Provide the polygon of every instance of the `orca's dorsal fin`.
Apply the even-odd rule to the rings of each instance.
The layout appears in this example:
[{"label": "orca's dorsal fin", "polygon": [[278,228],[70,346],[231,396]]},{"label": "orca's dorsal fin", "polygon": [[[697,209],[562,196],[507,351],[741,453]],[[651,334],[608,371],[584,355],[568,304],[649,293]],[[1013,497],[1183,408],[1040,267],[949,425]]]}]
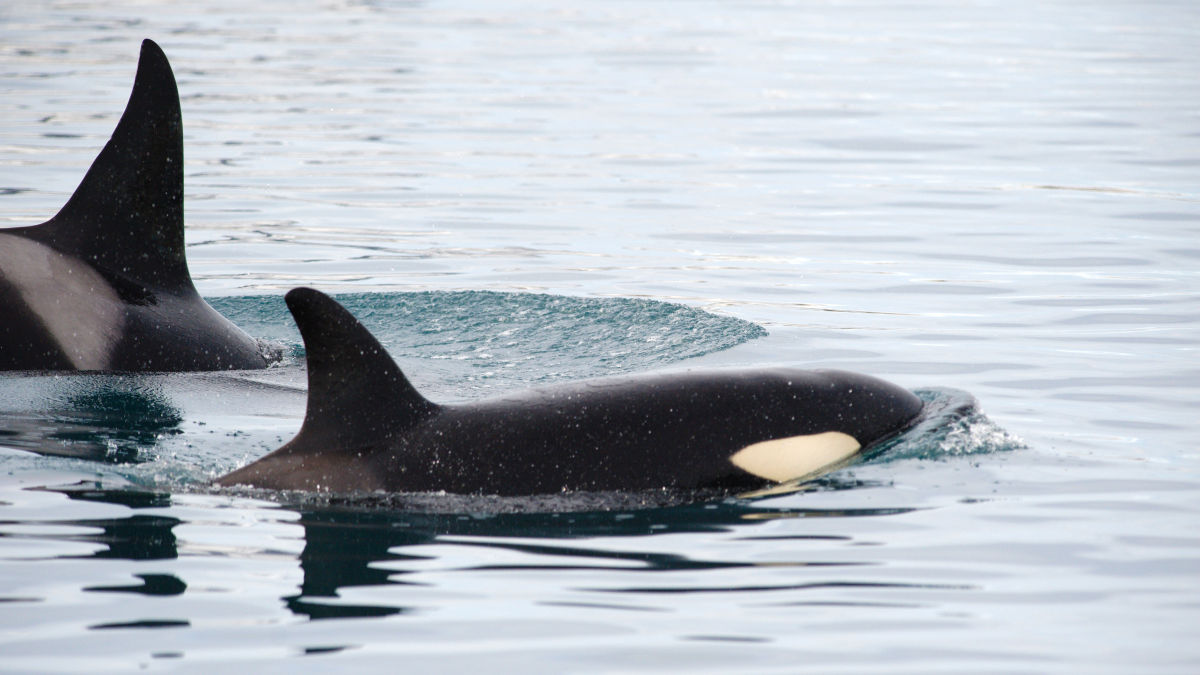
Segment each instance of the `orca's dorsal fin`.
[{"label": "orca's dorsal fin", "polygon": [[184,250],[184,184],[182,119],[177,87],[169,62],[159,46],[149,39],[143,41],[132,93],[116,129],[69,200],[53,218],[40,225],[12,231],[88,261],[105,274],[147,289],[195,293],[188,270]]},{"label": "orca's dorsal fin", "polygon": [[424,398],[412,385],[375,337],[347,310],[327,295],[309,288],[296,288],[286,294],[285,300],[301,332],[307,356],[308,395],[305,418],[301,430],[290,444],[294,450],[368,447],[382,442],[437,412],[438,406]]}]

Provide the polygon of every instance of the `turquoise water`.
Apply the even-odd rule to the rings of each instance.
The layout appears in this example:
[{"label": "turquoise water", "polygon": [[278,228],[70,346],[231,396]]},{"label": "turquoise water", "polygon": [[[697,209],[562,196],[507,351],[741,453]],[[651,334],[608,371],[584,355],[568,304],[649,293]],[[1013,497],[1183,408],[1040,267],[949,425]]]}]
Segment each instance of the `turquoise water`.
[{"label": "turquoise water", "polygon": [[[141,38],[155,38],[173,63],[184,101],[189,262],[200,291],[279,354],[279,365],[261,373],[140,377],[0,377],[0,669],[9,671],[370,669],[527,671],[932,672],[1196,672],[1200,565],[1200,463],[1195,430],[1200,246],[1200,11],[1192,2],[1018,3],[409,2],[236,3],[5,2],[0,11],[0,226],[41,222],[63,203],[112,129],[127,98]],[[947,411],[974,396],[980,415],[938,423],[799,492],[758,499],[676,504],[666,495],[518,503],[409,497],[358,505],[203,489],[203,482],[288,440],[305,405],[296,340],[278,297],[296,284],[348,295],[414,380],[435,400],[463,400],[516,387],[613,372],[774,363],[866,371],[909,387]]]}]

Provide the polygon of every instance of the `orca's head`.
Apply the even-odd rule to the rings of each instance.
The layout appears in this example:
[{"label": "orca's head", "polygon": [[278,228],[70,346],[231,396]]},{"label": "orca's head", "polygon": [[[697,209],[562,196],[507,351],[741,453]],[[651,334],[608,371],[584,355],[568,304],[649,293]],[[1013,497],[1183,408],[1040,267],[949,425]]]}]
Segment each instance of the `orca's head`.
[{"label": "orca's head", "polygon": [[921,415],[924,405],[920,398],[904,388],[871,376],[851,372],[823,370],[808,373],[802,385],[797,381],[796,412],[807,420],[807,433],[774,438],[749,445],[731,455],[728,460],[742,470],[769,481],[782,482],[806,478],[826,472],[846,463],[863,451],[913,425]]}]

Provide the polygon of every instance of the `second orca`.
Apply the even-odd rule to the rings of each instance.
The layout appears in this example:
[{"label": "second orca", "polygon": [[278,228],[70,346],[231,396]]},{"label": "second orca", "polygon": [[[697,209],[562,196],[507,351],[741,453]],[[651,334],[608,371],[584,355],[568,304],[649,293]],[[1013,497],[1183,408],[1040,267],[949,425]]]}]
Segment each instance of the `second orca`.
[{"label": "second orca", "polygon": [[202,300],[193,283],[185,259],[183,144],[181,112],[176,82],[166,57],[154,41],[144,40],[131,96],[114,132],[67,203],[52,219],[39,225],[0,229],[0,371],[21,370],[136,371],[196,371],[264,368],[267,364],[256,342]]},{"label": "second orca", "polygon": [[626,491],[656,489],[758,489],[775,483],[813,476],[842,464],[863,450],[908,428],[921,414],[923,402],[909,391],[874,377],[847,372],[773,368],[666,373],[596,379],[534,389],[460,405],[437,405],[418,393],[373,335],[334,299],[312,289],[297,288],[285,297],[301,332],[307,353],[308,403],[298,436],[274,452],[215,481],[220,485],[344,493],[361,491],[440,492],[487,495],[530,495],[577,491]]}]

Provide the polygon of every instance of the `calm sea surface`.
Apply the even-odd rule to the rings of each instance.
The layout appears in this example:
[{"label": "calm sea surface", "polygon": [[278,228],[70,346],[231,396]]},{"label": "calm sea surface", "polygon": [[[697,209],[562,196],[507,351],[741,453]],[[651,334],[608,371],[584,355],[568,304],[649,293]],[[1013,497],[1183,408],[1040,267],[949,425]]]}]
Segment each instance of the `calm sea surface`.
[{"label": "calm sea surface", "polygon": [[[175,66],[185,119],[188,260],[200,291],[248,331],[281,350],[282,362],[265,373],[158,376],[0,376],[0,670],[8,672],[160,670],[254,672],[343,669],[467,672],[1196,673],[1200,662],[1200,451],[1195,420],[1200,389],[1200,6],[1194,2],[689,2],[223,2],[7,2],[0,4],[0,227],[42,222],[64,203],[111,132],[129,95],[141,38],[155,38]],[[205,482],[278,446],[296,432],[305,404],[297,337],[278,296],[298,284],[343,294],[431,399],[449,401],[582,376],[672,368],[776,363],[866,371],[909,387],[937,406],[976,397],[983,412],[952,428],[919,430],[895,447],[794,494],[653,508],[655,496],[534,503],[428,497],[367,505],[205,489]]]}]

